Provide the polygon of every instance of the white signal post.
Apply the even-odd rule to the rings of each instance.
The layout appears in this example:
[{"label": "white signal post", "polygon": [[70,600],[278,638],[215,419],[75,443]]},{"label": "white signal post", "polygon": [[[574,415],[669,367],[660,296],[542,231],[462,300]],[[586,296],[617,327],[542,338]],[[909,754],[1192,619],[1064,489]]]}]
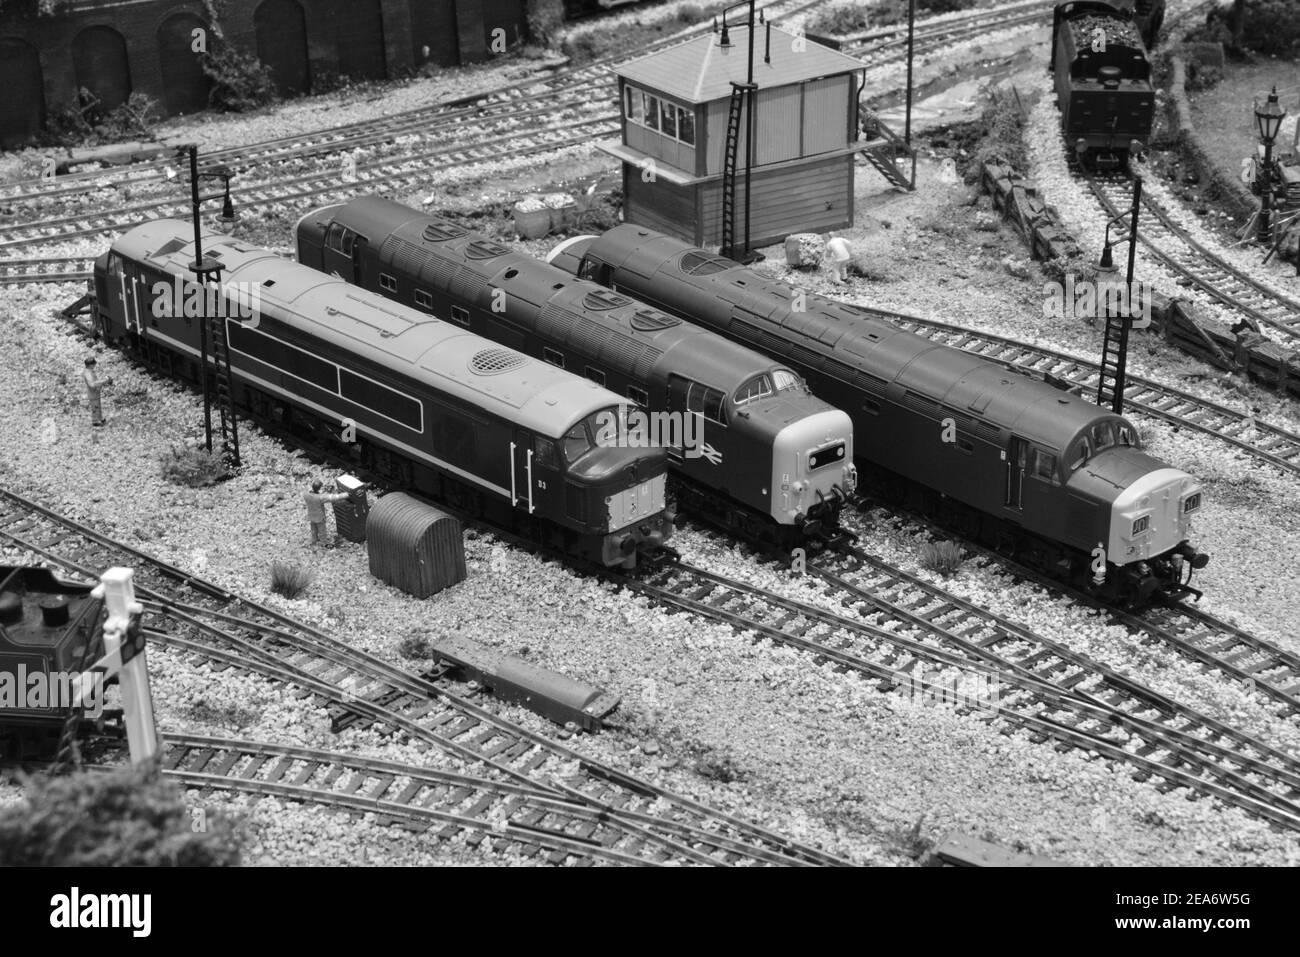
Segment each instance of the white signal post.
[{"label": "white signal post", "polygon": [[[154,758],[161,751],[161,741],[156,726],[143,637],[129,635],[128,630],[133,616],[139,616],[144,608],[135,598],[132,569],[114,566],[101,575],[101,584],[92,591],[93,597],[104,600],[108,614],[103,630],[106,655],[89,667],[91,671],[103,671],[106,678],[120,674],[120,685],[130,756],[135,766]],[[80,708],[86,689],[79,689],[74,705]]]}]

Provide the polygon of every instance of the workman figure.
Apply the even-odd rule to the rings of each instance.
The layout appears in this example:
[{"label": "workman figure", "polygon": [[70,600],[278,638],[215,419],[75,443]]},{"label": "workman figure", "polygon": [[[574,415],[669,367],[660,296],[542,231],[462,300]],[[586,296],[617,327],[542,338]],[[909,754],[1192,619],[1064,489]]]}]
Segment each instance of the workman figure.
[{"label": "workman figure", "polygon": [[848,241],[840,237],[833,236],[826,244],[827,251],[831,258],[831,263],[834,273],[834,281],[838,284],[845,284],[847,280],[847,270],[852,258],[852,250]]},{"label": "workman figure", "polygon": [[311,481],[311,491],[303,493],[307,507],[308,519],[312,534],[312,545],[321,544],[328,547],[329,543],[326,536],[326,521],[325,504],[345,500],[349,497],[347,493],[321,493],[322,484],[319,479]]},{"label": "workman figure", "polygon": [[90,409],[93,426],[102,426],[107,423],[102,413],[101,394],[103,387],[112,383],[112,377],[99,379],[95,370],[96,360],[93,356],[85,359],[85,369],[83,373],[83,379],[86,385],[88,404]]}]

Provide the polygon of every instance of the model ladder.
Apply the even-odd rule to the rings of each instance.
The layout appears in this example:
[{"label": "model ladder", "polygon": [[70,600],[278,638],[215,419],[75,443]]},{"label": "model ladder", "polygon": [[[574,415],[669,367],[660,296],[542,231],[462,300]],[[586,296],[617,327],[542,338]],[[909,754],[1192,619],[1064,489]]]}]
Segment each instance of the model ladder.
[{"label": "model ladder", "polygon": [[1102,358],[1098,382],[1097,404],[1104,407],[1108,406],[1117,414],[1122,414],[1125,381],[1127,348],[1130,324],[1127,299],[1114,310],[1108,309],[1104,334]]},{"label": "model ladder", "polygon": [[204,378],[205,408],[209,408],[214,399],[218,415],[222,454],[229,468],[240,467],[240,455],[237,422],[235,412],[226,318],[222,316],[205,318],[209,354],[214,367]]},{"label": "model ladder", "polygon": [[751,96],[757,85],[733,82],[729,106],[727,131],[725,140],[722,203],[721,254],[730,258],[736,259],[736,180],[738,167],[741,122],[751,108]]}]

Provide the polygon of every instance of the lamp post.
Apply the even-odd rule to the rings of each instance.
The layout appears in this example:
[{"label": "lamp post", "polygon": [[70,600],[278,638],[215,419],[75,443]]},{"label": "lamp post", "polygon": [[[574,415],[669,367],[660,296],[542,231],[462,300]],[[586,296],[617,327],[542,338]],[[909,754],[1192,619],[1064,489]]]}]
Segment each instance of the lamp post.
[{"label": "lamp post", "polygon": [[[204,288],[210,280],[219,284],[223,264],[217,259],[203,257],[201,231],[201,200],[199,192],[199,179],[221,179],[224,185],[223,209],[220,219],[227,224],[236,221],[230,193],[230,181],[233,174],[227,166],[220,166],[200,174],[198,167],[196,144],[186,144],[177,147],[178,154],[188,154],[190,172],[191,200],[195,253],[195,260],[189,265],[199,285]],[[208,383],[208,316],[199,316],[200,334],[200,375],[204,401],[205,445],[208,452],[212,452],[212,433],[211,394]],[[200,303],[206,303],[206,295],[200,298]]]},{"label": "lamp post", "polygon": [[907,62],[906,104],[904,143],[911,154],[911,170],[910,179],[911,189],[915,190],[916,176],[916,158],[915,153],[911,148],[910,138],[913,95],[914,26],[916,0],[909,0],[908,19]]},{"label": "lamp post", "polygon": [[754,48],[756,21],[755,16],[755,0],[739,0],[722,10],[722,31],[720,37],[720,46],[726,47],[730,44],[726,14],[737,7],[748,6],[748,51],[747,74],[748,104],[746,111],[745,188],[743,261],[748,261],[750,251],[751,197],[753,154],[754,154],[756,90],[754,86]]},{"label": "lamp post", "polygon": [[1261,205],[1259,221],[1259,239],[1267,243],[1270,237],[1272,198],[1272,148],[1286,113],[1279,103],[1275,84],[1263,107],[1256,100],[1254,112],[1257,129],[1264,148],[1264,159],[1258,180],[1261,194]]},{"label": "lamp post", "polygon": [[[1114,246],[1125,242],[1129,244],[1124,302],[1120,304],[1119,316],[1112,316],[1108,307],[1106,332],[1104,338],[1102,362],[1098,385],[1098,405],[1104,401],[1107,349],[1112,341],[1112,322],[1116,319],[1120,322],[1115,353],[1115,374],[1111,406],[1113,412],[1117,415],[1123,415],[1123,399],[1126,371],[1126,358],[1128,339],[1132,316],[1133,288],[1138,221],[1142,186],[1142,175],[1133,173],[1133,199],[1131,211],[1120,213],[1107,222],[1103,250],[1099,265],[1100,270],[1113,271],[1114,267],[1111,251]],[[1130,218],[1129,236],[1112,241],[1110,237],[1111,227],[1123,221],[1126,215]],[[1099,296],[1104,295],[1104,291],[1099,290]]]}]

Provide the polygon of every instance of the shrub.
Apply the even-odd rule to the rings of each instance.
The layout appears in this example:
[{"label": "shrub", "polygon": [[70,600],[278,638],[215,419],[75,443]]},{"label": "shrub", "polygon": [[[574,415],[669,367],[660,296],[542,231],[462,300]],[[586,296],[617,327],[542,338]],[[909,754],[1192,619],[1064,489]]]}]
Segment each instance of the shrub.
[{"label": "shrub", "polygon": [[432,644],[423,636],[409,635],[399,644],[398,651],[401,656],[408,659],[421,660],[426,660],[435,656]]},{"label": "shrub", "polygon": [[528,0],[526,12],[529,35],[534,41],[548,48],[558,47],[562,34],[564,18],[564,9],[562,0]]},{"label": "shrub", "polygon": [[974,6],[975,0],[917,0],[917,8],[933,14],[941,14],[970,8]]},{"label": "shrub", "polygon": [[241,853],[237,835],[230,823],[216,815],[204,817],[201,831],[185,804],[180,789],[162,777],[155,766],[102,772],[85,771],[65,776],[27,779],[27,794],[23,802],[0,809],[0,866],[236,866]]},{"label": "shrub", "polygon": [[153,124],[160,118],[157,111],[157,101],[143,93],[133,92],[126,101],[104,117],[96,132],[108,139],[121,139],[133,137],[151,137]]},{"label": "shrub", "polygon": [[295,599],[307,590],[314,579],[315,575],[309,568],[288,562],[273,561],[271,568],[271,590],[289,599]]},{"label": "shrub", "polygon": [[967,182],[977,181],[983,162],[993,162],[1003,164],[1022,172],[1028,168],[1028,159],[1024,141],[1024,118],[1015,94],[995,90],[989,105],[985,109],[978,125],[986,133],[976,147],[966,171]]},{"label": "shrub", "polygon": [[704,10],[699,4],[693,3],[685,3],[677,10],[676,17],[677,21],[685,25],[695,25],[703,22],[706,14]]},{"label": "shrub", "polygon": [[561,46],[561,51],[576,63],[584,63],[598,58],[601,54],[600,41],[594,33],[586,33],[564,39]]},{"label": "shrub", "polygon": [[264,106],[276,99],[277,93],[274,78],[270,68],[251,54],[245,53],[222,39],[214,37],[213,50],[202,55],[200,59],[202,70],[212,82],[209,98],[209,107],[224,112],[244,112]]},{"label": "shrub", "polygon": [[889,267],[881,264],[872,254],[864,253],[856,253],[851,260],[849,271],[851,275],[856,275],[872,282],[879,282],[883,283],[896,281],[898,277]]},{"label": "shrub", "polygon": [[922,547],[920,562],[923,568],[937,573],[946,578],[954,574],[960,567],[963,561],[963,555],[961,547],[954,542],[947,541],[928,543]]},{"label": "shrub", "polygon": [[205,448],[172,445],[170,452],[161,457],[163,478],[173,483],[190,487],[201,487],[210,486],[229,477],[229,470],[220,454],[210,452]]},{"label": "shrub", "polygon": [[1243,41],[1246,47],[1259,53],[1288,57],[1300,52],[1300,16],[1297,11],[1295,0],[1253,0],[1246,8]]}]

